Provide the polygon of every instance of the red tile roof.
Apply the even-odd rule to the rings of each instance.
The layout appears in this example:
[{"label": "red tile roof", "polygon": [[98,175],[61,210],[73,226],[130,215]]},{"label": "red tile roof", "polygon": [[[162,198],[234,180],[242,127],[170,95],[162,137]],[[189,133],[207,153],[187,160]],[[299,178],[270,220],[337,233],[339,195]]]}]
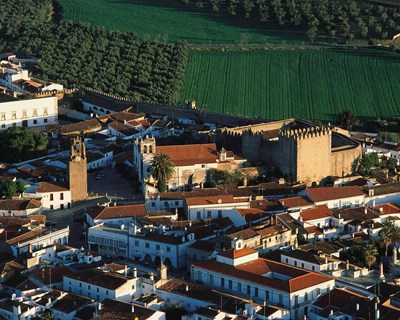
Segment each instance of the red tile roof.
[{"label": "red tile roof", "polygon": [[99,206],[88,209],[88,213],[92,218],[97,220],[102,219],[110,219],[130,217],[139,217],[146,216],[147,212],[144,204],[140,204],[136,205],[116,206],[105,207]]},{"label": "red tile roof", "polygon": [[327,218],[331,217],[333,214],[329,208],[325,205],[321,205],[323,206],[318,206],[315,208],[305,210],[300,213],[301,218],[302,216],[303,221],[307,221],[312,220]]},{"label": "red tile roof", "polygon": [[279,199],[279,201],[281,204],[283,206],[287,208],[294,208],[308,206],[312,206],[313,204],[313,202],[309,199],[306,197],[299,196],[297,197],[291,197],[287,198]]},{"label": "red tile roof", "polygon": [[227,250],[220,253],[218,255],[231,259],[235,259],[248,255],[255,253],[256,251],[252,249],[246,247],[238,250],[232,249]]},{"label": "red tile roof", "polygon": [[39,227],[39,228],[34,229],[16,237],[8,240],[7,242],[9,245],[13,245],[20,242],[24,242],[30,239],[36,238],[37,237],[44,233],[47,230],[44,228]]},{"label": "red tile roof", "polygon": [[57,192],[64,192],[69,191],[68,184],[66,183],[46,182],[40,182],[40,186],[36,187],[36,192],[38,193]]},{"label": "red tile roof", "polygon": [[156,154],[162,153],[168,155],[172,160],[176,166],[188,166],[196,164],[216,163],[218,157],[216,145],[214,143],[210,144],[206,144],[184,145],[162,146],[156,146]]},{"label": "red tile roof", "polygon": [[[334,279],[328,276],[294,267],[270,260],[259,258],[258,259],[235,266],[228,265],[214,260],[216,259],[196,262],[192,265],[199,268],[212,271],[216,273],[223,274],[236,279],[241,279],[274,289],[291,293],[332,280]],[[278,273],[288,276],[290,279],[286,280],[282,280],[274,278],[270,278],[264,275],[269,273],[273,274]]]},{"label": "red tile roof", "polygon": [[371,208],[376,210],[378,214],[383,215],[391,214],[400,213],[400,208],[394,204],[390,203],[385,203],[387,204],[383,204],[371,207]]},{"label": "red tile roof", "polygon": [[236,199],[231,195],[222,195],[218,196],[198,197],[187,198],[185,199],[187,206],[199,205],[220,204],[234,203],[243,202],[247,202],[244,200],[240,199]]},{"label": "red tile roof", "polygon": [[11,199],[7,199],[5,200],[0,200],[0,210],[16,210],[20,211],[32,209],[39,209],[41,206],[41,201],[37,199],[25,199],[19,200]]},{"label": "red tile roof", "polygon": [[345,186],[341,187],[334,187],[312,188],[307,188],[307,191],[311,198],[314,202],[327,201],[331,200],[347,198],[361,196],[365,196],[365,195],[358,186]]},{"label": "red tile roof", "polygon": [[266,237],[277,234],[285,230],[277,226],[271,226],[258,230],[256,232],[263,237]]}]

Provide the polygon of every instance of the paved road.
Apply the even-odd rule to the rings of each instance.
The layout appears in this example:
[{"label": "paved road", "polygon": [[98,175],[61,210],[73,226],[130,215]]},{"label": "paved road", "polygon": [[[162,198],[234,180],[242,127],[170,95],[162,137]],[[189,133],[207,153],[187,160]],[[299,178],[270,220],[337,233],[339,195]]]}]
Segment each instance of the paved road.
[{"label": "paved road", "polygon": [[57,210],[49,211],[45,212],[46,217],[48,221],[54,222],[57,226],[65,225],[69,224],[73,222],[73,217],[74,213],[77,213],[84,210],[85,208],[94,206],[98,204],[102,204],[106,203],[110,201],[110,199],[106,197],[101,197],[89,200],[73,205],[71,209]]}]

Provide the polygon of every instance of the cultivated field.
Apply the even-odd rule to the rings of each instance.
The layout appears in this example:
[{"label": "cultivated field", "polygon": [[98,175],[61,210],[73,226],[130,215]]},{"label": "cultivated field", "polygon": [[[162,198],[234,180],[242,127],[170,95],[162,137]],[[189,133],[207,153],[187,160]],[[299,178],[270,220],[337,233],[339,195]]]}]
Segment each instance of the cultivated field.
[{"label": "cultivated field", "polygon": [[268,30],[266,26],[250,19],[235,18],[222,14],[194,11],[189,8],[178,5],[176,0],[124,0],[120,1],[104,0],[58,0],[63,8],[62,19],[77,22],[88,22],[94,25],[100,25],[108,29],[117,29],[123,31],[137,33],[141,39],[146,38],[164,40],[170,42],[182,40],[198,44],[208,44],[263,43],[271,43],[283,41],[294,42],[307,41],[309,37],[303,32],[289,31],[278,28]]},{"label": "cultivated field", "polygon": [[336,51],[330,50],[303,50],[291,51],[282,51],[234,52],[195,52],[190,55],[180,99],[182,103],[186,99],[196,99],[198,108],[226,113],[253,116],[261,116],[272,119],[279,119],[287,117],[298,117],[307,119],[328,121],[335,120],[338,113],[343,110],[352,110],[362,118],[391,117],[400,116],[400,55],[381,51],[367,50]]}]

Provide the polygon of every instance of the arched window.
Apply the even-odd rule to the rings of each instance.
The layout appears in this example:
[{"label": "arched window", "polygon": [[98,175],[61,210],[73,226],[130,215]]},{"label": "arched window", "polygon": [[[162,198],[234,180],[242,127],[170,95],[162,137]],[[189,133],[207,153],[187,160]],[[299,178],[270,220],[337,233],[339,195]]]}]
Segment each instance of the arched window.
[{"label": "arched window", "polygon": [[146,152],[147,154],[147,146],[145,145],[143,149],[145,154]]},{"label": "arched window", "polygon": [[153,153],[153,149],[151,144],[149,147],[149,153]]}]

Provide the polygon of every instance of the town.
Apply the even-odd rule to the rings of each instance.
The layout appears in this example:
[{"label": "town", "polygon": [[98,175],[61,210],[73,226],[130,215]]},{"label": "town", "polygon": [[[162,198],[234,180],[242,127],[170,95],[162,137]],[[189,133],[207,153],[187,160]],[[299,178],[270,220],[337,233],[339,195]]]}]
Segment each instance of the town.
[{"label": "town", "polygon": [[274,121],[208,112],[197,109],[195,100],[187,101],[184,109],[164,104],[142,103],[90,88],[72,89],[33,77],[25,66],[35,62],[10,52],[0,54],[0,137],[1,141],[0,198],[0,319],[133,319],[137,320],[304,319],[400,319],[400,259],[397,245],[400,240],[400,207],[399,144],[390,141],[389,136],[351,131],[339,126],[292,118]]}]

